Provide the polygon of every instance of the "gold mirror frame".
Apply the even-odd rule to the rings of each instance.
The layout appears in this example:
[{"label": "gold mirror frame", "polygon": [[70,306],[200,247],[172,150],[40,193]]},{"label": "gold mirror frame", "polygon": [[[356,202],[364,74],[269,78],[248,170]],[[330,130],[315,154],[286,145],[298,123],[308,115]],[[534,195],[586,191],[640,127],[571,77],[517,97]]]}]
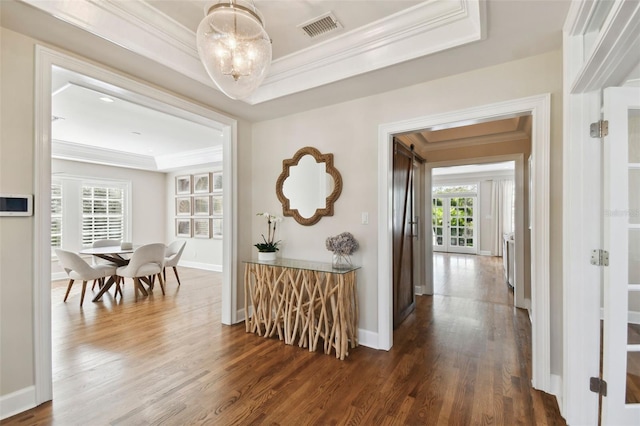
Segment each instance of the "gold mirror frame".
[{"label": "gold mirror frame", "polygon": [[[324,216],[333,216],[334,203],[338,198],[342,190],[342,179],[340,174],[337,169],[333,167],[333,154],[322,154],[316,149],[312,147],[304,147],[297,151],[293,158],[289,159],[283,160],[283,170],[276,183],[276,194],[283,207],[283,215],[293,217],[296,221],[302,225],[309,226],[315,224]],[[283,194],[283,186],[285,181],[290,175],[290,167],[298,165],[301,158],[306,155],[310,155],[315,159],[317,163],[325,162],[326,172],[333,178],[334,186],[333,191],[326,198],[325,208],[317,208],[313,216],[306,218],[300,215],[297,209],[290,209],[290,200]]]}]

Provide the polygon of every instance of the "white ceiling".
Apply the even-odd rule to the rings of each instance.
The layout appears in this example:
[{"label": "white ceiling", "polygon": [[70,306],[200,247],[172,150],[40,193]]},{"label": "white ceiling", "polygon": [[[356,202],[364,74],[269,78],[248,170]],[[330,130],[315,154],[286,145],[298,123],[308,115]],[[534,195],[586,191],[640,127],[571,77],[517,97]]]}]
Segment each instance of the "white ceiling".
[{"label": "white ceiling", "polygon": [[[195,53],[195,28],[202,15],[206,1],[123,1],[1,0],[0,4],[2,26],[69,50],[238,117],[253,121],[260,121],[387,91],[561,48],[562,40],[561,30],[569,5],[568,0],[490,0],[479,2],[472,0],[441,0],[421,2],[397,0],[383,1],[346,0],[342,1],[256,1],[256,5],[263,14],[274,45],[275,60],[260,99],[251,104],[228,99],[208,81]],[[308,41],[296,25],[330,9],[344,25],[344,29],[320,40]],[[452,44],[447,45],[446,36],[454,37]],[[380,50],[376,40],[387,48]],[[459,27],[445,26],[450,21]],[[384,62],[388,56],[394,63]]]},{"label": "white ceiling", "polygon": [[[245,101],[230,100],[214,87],[196,55],[195,32],[207,6],[216,1],[188,0],[149,0],[145,1],[95,0],[0,0],[0,15],[2,26],[74,52],[243,119],[260,121],[353,99],[561,48],[562,36],[561,30],[569,5],[568,0],[432,0],[428,1],[316,0],[255,0],[256,6],[265,18],[266,29],[272,39],[274,58],[268,77],[252,98]],[[90,89],[97,90],[95,86],[75,84],[54,95],[53,114],[66,118],[53,123],[53,137],[58,140],[60,159],[75,151],[73,144],[88,144],[106,158],[124,148],[148,169],[161,169],[162,157],[177,155],[176,149],[194,153],[199,149],[210,150],[218,144],[219,131],[206,129],[159,111],[121,99],[109,105],[97,100]],[[297,26],[326,12],[332,12],[342,24],[342,29],[312,40]],[[63,72],[53,92],[74,80]]]},{"label": "white ceiling", "polygon": [[112,96],[108,96],[96,91],[72,84],[66,84],[63,88],[55,92],[52,99],[52,109],[54,117],[52,124],[52,135],[54,140],[60,141],[86,144],[100,148],[127,152],[140,155],[159,156],[175,154],[179,152],[199,150],[208,146],[221,144],[221,132],[197,123],[192,122]]},{"label": "white ceiling", "polygon": [[515,168],[515,161],[506,161],[508,162],[491,163],[467,165],[458,166],[442,167],[432,169],[432,175],[440,177],[462,177],[459,175],[480,174],[486,174],[510,172],[514,172]]}]

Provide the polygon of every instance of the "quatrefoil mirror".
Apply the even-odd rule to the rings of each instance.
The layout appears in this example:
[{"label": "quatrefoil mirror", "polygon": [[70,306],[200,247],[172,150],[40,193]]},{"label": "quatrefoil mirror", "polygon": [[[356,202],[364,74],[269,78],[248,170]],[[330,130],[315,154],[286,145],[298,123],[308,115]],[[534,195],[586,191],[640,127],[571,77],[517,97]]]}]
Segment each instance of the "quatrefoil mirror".
[{"label": "quatrefoil mirror", "polygon": [[340,173],[333,167],[333,154],[322,154],[316,149],[312,147],[304,147],[297,151],[293,158],[283,160],[283,170],[276,183],[276,191],[278,198],[282,204],[284,216],[291,216],[299,223],[303,225],[312,225],[316,223],[324,216],[333,216],[334,203],[338,198],[342,189],[342,179]]}]

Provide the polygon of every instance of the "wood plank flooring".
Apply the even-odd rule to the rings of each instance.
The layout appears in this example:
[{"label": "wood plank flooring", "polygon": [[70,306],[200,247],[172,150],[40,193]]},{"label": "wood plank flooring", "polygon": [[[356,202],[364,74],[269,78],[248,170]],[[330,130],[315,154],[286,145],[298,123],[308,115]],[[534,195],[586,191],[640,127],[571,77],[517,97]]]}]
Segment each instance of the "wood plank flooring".
[{"label": "wood plank flooring", "polygon": [[106,294],[102,302],[79,305],[79,289],[75,287],[66,303],[62,303],[66,282],[53,283],[53,333],[54,401],[3,421],[2,425],[228,425],[232,424],[403,425],[563,425],[554,397],[530,388],[530,324],[525,312],[513,309],[513,295],[502,281],[501,258],[437,254],[434,264],[438,284],[434,296],[417,296],[417,309],[394,333],[394,347],[388,353],[361,346],[353,350],[344,362],[323,353],[316,353],[244,332],[244,325],[221,326],[220,274],[180,267],[181,287],[169,270],[166,297],[156,288],[151,296],[135,302],[132,283],[126,282],[123,301]]}]

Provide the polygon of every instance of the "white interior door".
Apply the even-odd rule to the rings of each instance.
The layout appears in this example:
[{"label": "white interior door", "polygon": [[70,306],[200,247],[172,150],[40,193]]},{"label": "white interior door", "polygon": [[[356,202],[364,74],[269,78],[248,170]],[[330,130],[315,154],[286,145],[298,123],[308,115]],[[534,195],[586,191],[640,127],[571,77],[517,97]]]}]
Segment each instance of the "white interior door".
[{"label": "white interior door", "polygon": [[604,268],[604,329],[603,352],[603,378],[607,384],[607,393],[602,400],[602,420],[604,425],[640,425],[640,327],[637,323],[640,310],[640,88],[614,88],[604,89],[604,119],[608,121],[608,134],[604,139],[604,247],[609,253],[609,266]]},{"label": "white interior door", "polygon": [[456,253],[460,253],[477,254],[477,231],[475,225],[477,198],[476,196],[440,196],[432,199],[433,244],[434,251],[442,251]]}]

